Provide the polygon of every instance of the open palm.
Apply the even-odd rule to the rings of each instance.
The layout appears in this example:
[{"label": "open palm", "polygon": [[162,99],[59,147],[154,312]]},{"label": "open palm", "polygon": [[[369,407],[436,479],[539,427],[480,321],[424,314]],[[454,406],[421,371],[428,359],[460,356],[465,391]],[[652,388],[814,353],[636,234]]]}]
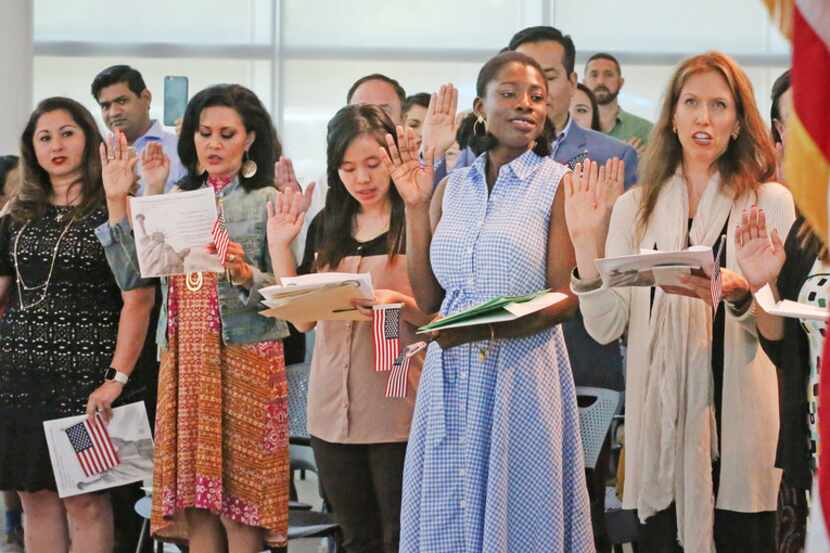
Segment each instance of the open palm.
[{"label": "open palm", "polygon": [[766,226],[765,215],[763,208],[753,207],[743,212],[741,223],[736,229],[736,257],[740,267],[753,292],[772,282],[776,281],[786,259],[782,241],[776,229],[769,233]]},{"label": "open palm", "polygon": [[142,178],[144,182],[144,195],[150,195],[163,193],[170,170],[170,162],[160,143],[156,142],[151,142],[143,150],[141,156],[141,164]]},{"label": "open palm", "polygon": [[451,84],[441,86],[438,92],[432,94],[426,116],[424,120],[422,132],[422,142],[425,147],[433,147],[441,155],[446,152],[455,141],[458,127],[456,117],[458,98],[458,90]]},{"label": "open palm", "polygon": [[564,184],[566,188],[565,203],[565,213],[567,225],[572,240],[575,245],[586,240],[601,241],[607,224],[610,196],[605,194],[606,170],[604,166],[599,168],[595,161],[587,161],[583,164],[578,163],[572,172],[566,175]]},{"label": "open palm", "polygon": [[105,191],[108,198],[124,198],[129,194],[133,186],[135,178],[134,169],[135,159],[130,158],[126,136],[118,129],[115,134],[110,136],[107,141],[101,143],[99,151],[102,169],[101,175]]},{"label": "open palm", "polygon": [[390,134],[386,135],[387,148],[380,147],[381,157],[400,195],[407,206],[412,207],[421,206],[429,203],[433,192],[433,171],[434,147],[427,148],[424,153],[425,161],[423,165],[419,161],[416,141],[414,133],[410,128],[405,134],[402,127],[398,126],[396,130],[397,136],[397,146],[394,139]]},{"label": "open palm", "polygon": [[304,201],[303,194],[291,188],[288,188],[284,191],[278,192],[274,203],[268,201],[267,210],[268,217],[266,230],[267,240],[270,246],[288,246],[296,239],[303,226],[305,212],[303,208]]}]

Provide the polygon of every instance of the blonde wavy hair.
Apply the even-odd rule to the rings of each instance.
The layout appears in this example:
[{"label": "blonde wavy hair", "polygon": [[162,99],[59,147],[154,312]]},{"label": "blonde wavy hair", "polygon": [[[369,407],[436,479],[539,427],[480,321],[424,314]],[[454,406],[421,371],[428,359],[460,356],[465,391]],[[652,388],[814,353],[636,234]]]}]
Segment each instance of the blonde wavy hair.
[{"label": "blonde wavy hair", "polygon": [[682,160],[682,146],[673,128],[673,118],[682,89],[691,76],[707,72],[716,72],[724,78],[730,89],[735,102],[737,118],[740,130],[737,138],[731,139],[726,149],[716,162],[720,173],[722,186],[730,190],[735,198],[754,190],[761,184],[770,180],[775,172],[775,152],[766,126],[758,110],[751,83],[746,74],[732,58],[720,52],[711,51],[684,60],[676,69],[665,93],[659,117],[652,131],[639,170],[639,184],[642,190],[638,219],[638,227],[642,233],[654,210],[660,193],[665,184],[675,173]]}]

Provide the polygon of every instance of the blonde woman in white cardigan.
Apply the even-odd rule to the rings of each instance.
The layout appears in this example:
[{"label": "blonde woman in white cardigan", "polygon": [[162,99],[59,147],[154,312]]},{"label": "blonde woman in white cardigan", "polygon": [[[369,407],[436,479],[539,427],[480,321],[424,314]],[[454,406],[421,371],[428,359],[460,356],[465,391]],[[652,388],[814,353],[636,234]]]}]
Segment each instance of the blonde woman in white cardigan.
[{"label": "blonde woman in white cardigan", "polygon": [[[640,171],[640,184],[610,205],[602,193],[605,174],[591,162],[580,168],[566,196],[566,216],[578,263],[571,284],[578,295],[587,330],[596,341],[607,344],[627,332],[626,457],[624,508],[636,509],[642,524],[640,548],[651,553],[774,552],[774,515],[781,473],[774,466],[779,419],[775,368],[760,348],[755,327],[755,308],[746,279],[740,273],[731,244],[743,210],[757,204],[766,210],[768,224],[784,236],[795,218],[791,194],[779,184],[767,182],[775,172],[775,153],[753,98],[751,82],[729,56],[711,52],[682,61],[671,80]],[[693,245],[715,246],[722,234],[727,235],[722,276],[723,302],[713,311],[709,278],[688,276],[680,287],[601,289],[594,259],[637,253],[642,249],[677,250]]]}]

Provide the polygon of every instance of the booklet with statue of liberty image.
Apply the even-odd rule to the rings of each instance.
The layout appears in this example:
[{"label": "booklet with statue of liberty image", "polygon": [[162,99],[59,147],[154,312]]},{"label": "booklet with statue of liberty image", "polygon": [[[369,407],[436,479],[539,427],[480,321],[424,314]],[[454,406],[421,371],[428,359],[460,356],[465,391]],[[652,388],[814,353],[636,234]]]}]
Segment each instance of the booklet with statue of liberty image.
[{"label": "booklet with statue of liberty image", "polygon": [[418,333],[425,333],[445,329],[503,322],[515,320],[533,313],[537,312],[566,299],[567,295],[546,289],[522,296],[507,296],[497,297],[459,312],[454,313],[423,326],[418,329]]},{"label": "booklet with statue of liberty image", "polygon": [[216,254],[209,253],[207,248],[214,240],[212,231],[218,215],[215,194],[211,188],[203,188],[198,190],[137,197],[130,199],[131,217],[141,277],[146,278],[202,272],[225,272]]}]

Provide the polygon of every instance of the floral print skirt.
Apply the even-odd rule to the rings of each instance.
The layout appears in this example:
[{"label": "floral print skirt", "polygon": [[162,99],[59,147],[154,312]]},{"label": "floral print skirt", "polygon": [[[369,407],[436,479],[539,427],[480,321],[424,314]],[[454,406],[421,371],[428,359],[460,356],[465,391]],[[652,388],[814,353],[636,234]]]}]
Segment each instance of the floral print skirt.
[{"label": "floral print skirt", "polygon": [[156,538],[187,542],[186,509],[202,509],[245,525],[262,528],[268,547],[284,546],[287,542],[289,479],[287,389],[282,342],[274,341],[243,345],[226,345],[222,343],[215,274],[205,274],[203,287],[194,293],[186,288],[183,275],[171,278],[169,289],[168,349],[161,355],[156,430],[151,531]]}]

